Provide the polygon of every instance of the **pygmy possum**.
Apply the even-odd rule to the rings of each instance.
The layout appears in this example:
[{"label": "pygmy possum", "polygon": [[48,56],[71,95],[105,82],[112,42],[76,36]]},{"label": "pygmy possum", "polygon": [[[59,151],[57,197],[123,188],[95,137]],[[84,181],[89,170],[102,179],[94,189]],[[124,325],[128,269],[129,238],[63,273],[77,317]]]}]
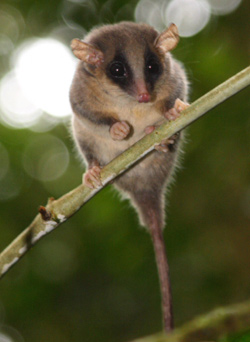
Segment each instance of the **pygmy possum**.
[{"label": "pygmy possum", "polygon": [[[73,80],[70,92],[70,99],[73,112],[73,135],[77,146],[87,166],[87,170],[83,177],[84,184],[91,188],[96,188],[102,184],[100,174],[102,167],[166,120],[175,120],[187,106],[188,82],[182,65],[173,58],[170,51],[175,48],[179,40],[177,27],[172,23],[164,32],[159,33],[149,25],[129,22],[122,22],[114,25],[107,25],[94,29],[82,40],[74,39],[71,45],[73,52],[79,61]],[[172,303],[168,264],[162,231],[165,224],[165,191],[172,177],[179,155],[183,132],[179,132],[170,138],[161,142],[154,150],[114,181],[114,186],[128,198],[137,211],[141,224],[148,228],[153,242],[160,283],[164,329],[169,332],[173,327]]]}]

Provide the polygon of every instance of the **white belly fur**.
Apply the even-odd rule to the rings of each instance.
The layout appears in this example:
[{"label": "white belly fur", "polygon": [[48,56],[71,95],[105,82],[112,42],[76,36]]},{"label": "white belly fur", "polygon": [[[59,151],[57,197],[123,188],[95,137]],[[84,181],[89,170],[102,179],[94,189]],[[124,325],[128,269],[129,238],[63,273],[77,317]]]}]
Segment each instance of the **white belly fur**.
[{"label": "white belly fur", "polygon": [[145,135],[144,129],[148,126],[155,125],[159,125],[164,122],[163,115],[158,111],[150,104],[140,104],[129,109],[125,107],[119,109],[118,117],[120,121],[126,121],[132,128],[132,135],[128,138],[121,141],[116,141],[112,139],[109,133],[109,126],[95,125],[90,123],[83,119],[75,118],[73,122],[74,130],[77,140],[86,141],[87,146],[92,146],[97,159],[101,161],[105,165],[113,159],[131,146]]}]

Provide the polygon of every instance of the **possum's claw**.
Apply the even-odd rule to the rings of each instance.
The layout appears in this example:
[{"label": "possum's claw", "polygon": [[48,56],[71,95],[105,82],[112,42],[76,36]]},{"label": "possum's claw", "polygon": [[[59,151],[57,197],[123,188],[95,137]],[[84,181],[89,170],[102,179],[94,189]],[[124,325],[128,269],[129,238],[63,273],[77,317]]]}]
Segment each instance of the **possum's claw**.
[{"label": "possum's claw", "polygon": [[179,133],[177,133],[167,139],[162,140],[160,144],[159,144],[154,147],[157,151],[166,153],[170,151],[171,151],[172,146],[175,144],[177,137],[178,139]]},{"label": "possum's claw", "polygon": [[[174,135],[167,139],[162,140],[161,143],[154,146],[155,150],[166,153],[170,151],[172,146],[173,146],[177,139],[179,135],[179,133],[174,134]],[[151,133],[155,130],[156,126],[147,126],[144,131],[145,131],[146,134],[150,134]]]},{"label": "possum's claw", "polygon": [[169,120],[170,121],[172,121],[179,117],[181,112],[187,108],[188,106],[189,108],[189,104],[184,102],[179,99],[176,99],[174,106],[174,107],[169,110],[164,114],[165,118]]},{"label": "possum's claw", "polygon": [[130,127],[125,121],[121,121],[113,124],[110,129],[110,134],[112,139],[115,140],[122,140],[126,138],[130,132]]},{"label": "possum's claw", "polygon": [[147,126],[144,131],[146,134],[150,134],[151,133],[155,130],[156,126]]},{"label": "possum's claw", "polygon": [[[174,120],[179,117],[181,112],[189,106],[189,104],[184,102],[179,99],[176,99],[174,107],[167,111],[164,115],[165,118],[169,120],[169,121]],[[174,134],[174,135],[167,139],[162,140],[160,144],[155,145],[154,147],[157,151],[166,153],[170,151],[172,146],[176,143],[175,142],[179,135],[179,133]],[[151,125],[153,126],[147,126],[144,130],[146,134],[150,134],[151,133],[155,130],[156,126]]]},{"label": "possum's claw", "polygon": [[100,175],[101,171],[101,167],[96,165],[91,168],[87,170],[83,176],[83,183],[88,187],[92,189],[95,189],[101,186],[102,186],[101,178]]}]

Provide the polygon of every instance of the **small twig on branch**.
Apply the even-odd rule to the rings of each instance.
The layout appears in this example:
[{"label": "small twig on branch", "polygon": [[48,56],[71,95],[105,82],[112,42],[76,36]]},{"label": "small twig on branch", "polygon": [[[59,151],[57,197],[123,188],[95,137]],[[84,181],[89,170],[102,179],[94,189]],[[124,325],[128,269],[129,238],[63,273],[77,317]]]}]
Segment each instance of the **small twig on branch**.
[{"label": "small twig on branch", "polygon": [[40,215],[41,214],[43,221],[48,221],[50,220],[52,216],[50,212],[43,206],[40,206],[39,211]]},{"label": "small twig on branch", "polygon": [[[193,122],[210,110],[231,96],[235,94],[250,84],[250,66],[240,72],[197,100],[188,108],[182,112],[181,116],[174,121],[166,122],[153,132],[139,141],[112,161],[102,169],[101,176],[103,187],[117,176],[126,170],[138,160],[154,149],[155,145],[168,138]],[[19,261],[24,254],[44,236],[53,230],[79,210],[86,202],[98,192],[101,188],[93,190],[82,185],[56,200],[50,200],[46,207],[40,207],[40,214],[36,216],[34,220],[29,227],[24,230],[0,255],[0,278],[15,264]]]}]

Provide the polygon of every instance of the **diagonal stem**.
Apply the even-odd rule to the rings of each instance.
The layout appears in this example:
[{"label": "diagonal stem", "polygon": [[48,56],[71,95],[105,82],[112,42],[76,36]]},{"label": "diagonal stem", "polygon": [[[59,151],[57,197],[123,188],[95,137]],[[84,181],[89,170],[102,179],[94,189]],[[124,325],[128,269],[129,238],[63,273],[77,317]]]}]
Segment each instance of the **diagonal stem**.
[{"label": "diagonal stem", "polygon": [[[193,103],[190,107],[183,111],[181,116],[174,121],[165,123],[156,130],[139,141],[112,161],[102,169],[101,177],[103,185],[107,184],[113,179],[132,165],[138,160],[154,149],[155,145],[168,138],[193,122],[210,110],[219,104],[249,85],[250,85],[250,66],[243,70],[206,94]],[[29,227],[20,234],[0,255],[0,278],[15,264],[20,260],[22,256],[44,236],[56,228],[75,213],[92,197],[102,188],[93,190],[82,185],[56,200],[50,201],[45,208],[51,218],[45,221],[40,214],[36,216],[34,220]]]}]

